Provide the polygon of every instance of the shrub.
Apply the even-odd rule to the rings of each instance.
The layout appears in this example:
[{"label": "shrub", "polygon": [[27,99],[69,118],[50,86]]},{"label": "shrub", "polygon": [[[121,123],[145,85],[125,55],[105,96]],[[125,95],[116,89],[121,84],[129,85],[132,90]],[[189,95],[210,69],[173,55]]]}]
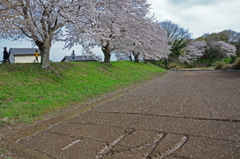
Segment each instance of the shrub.
[{"label": "shrub", "polygon": [[231,59],[230,64],[233,64],[235,62],[236,58],[236,56],[232,56]]},{"label": "shrub", "polygon": [[227,64],[226,67],[226,69],[233,69],[233,64]]},{"label": "shrub", "polygon": [[238,58],[234,61],[236,62],[233,64],[233,69],[238,70],[240,70],[240,58]]},{"label": "shrub", "polygon": [[225,63],[226,64],[230,64],[230,63],[232,60],[232,58],[223,58]]},{"label": "shrub", "polygon": [[194,67],[194,63],[192,62],[188,63],[186,63],[186,67],[189,68],[193,68]]},{"label": "shrub", "polygon": [[169,63],[167,66],[168,69],[174,68],[178,65],[175,63]]},{"label": "shrub", "polygon": [[226,64],[223,58],[221,61],[216,61],[216,65],[215,69],[222,69],[226,68]]},{"label": "shrub", "polygon": [[175,68],[178,69],[184,69],[185,67],[185,65],[180,63],[179,62]]}]

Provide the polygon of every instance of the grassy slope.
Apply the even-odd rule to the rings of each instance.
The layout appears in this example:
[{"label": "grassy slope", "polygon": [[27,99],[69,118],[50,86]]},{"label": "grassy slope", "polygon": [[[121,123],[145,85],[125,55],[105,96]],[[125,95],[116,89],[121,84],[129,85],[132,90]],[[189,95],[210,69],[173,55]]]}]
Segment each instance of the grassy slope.
[{"label": "grassy slope", "polygon": [[39,118],[44,115],[60,109],[65,108],[73,104],[80,103],[87,99],[99,96],[105,93],[137,83],[151,79],[157,73],[164,72],[165,70],[152,65],[146,65],[142,63],[138,64],[133,62],[112,62],[112,66],[108,66],[103,63],[93,62],[86,63],[82,62],[80,63],[52,63],[53,70],[49,71],[41,69],[38,64],[14,64],[0,65],[0,119],[7,117],[13,120],[23,121],[28,123]]}]

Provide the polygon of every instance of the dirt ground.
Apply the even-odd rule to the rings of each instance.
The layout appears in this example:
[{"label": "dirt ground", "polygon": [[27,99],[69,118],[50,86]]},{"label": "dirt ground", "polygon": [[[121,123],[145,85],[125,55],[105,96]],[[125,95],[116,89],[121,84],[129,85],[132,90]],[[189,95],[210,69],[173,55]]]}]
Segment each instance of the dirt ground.
[{"label": "dirt ground", "polygon": [[37,158],[78,159],[98,159],[102,158],[111,159],[116,158],[123,159],[132,158],[136,159],[175,158],[224,158],[228,159],[233,158],[240,158],[240,72],[206,71],[173,71],[166,77],[134,90],[128,91],[124,94],[108,101],[95,108],[69,119],[46,127],[36,133],[30,133],[14,141],[15,147],[12,151],[19,149],[24,149],[19,158]]}]

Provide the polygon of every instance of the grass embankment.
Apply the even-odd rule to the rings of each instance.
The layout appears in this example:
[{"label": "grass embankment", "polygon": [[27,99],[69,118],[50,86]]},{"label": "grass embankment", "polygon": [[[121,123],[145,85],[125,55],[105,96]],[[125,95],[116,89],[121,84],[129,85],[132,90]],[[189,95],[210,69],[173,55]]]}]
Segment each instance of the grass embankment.
[{"label": "grass embankment", "polygon": [[87,100],[104,94],[111,91],[145,81],[150,79],[158,73],[167,71],[163,69],[150,64],[147,65],[142,63],[128,62],[111,62],[112,66],[108,66],[103,63],[93,62],[83,62],[79,63],[52,63],[52,70],[42,70],[38,64],[5,64],[0,65],[0,121],[7,118],[8,121],[17,121],[30,123],[43,118],[44,115],[53,113],[54,111],[63,109],[73,105],[75,105]]}]

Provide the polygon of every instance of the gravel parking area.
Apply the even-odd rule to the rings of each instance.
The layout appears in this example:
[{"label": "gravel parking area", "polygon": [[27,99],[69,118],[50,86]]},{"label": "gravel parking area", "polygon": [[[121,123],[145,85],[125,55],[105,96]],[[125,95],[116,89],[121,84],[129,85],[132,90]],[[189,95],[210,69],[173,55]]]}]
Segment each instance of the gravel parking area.
[{"label": "gravel parking area", "polygon": [[123,159],[130,158],[178,158],[240,158],[240,72],[206,71],[173,71],[167,77],[127,93],[75,117],[57,124],[36,134],[18,140],[17,144],[23,145],[50,158],[78,159],[101,158],[108,158],[106,159],[119,158]]}]

